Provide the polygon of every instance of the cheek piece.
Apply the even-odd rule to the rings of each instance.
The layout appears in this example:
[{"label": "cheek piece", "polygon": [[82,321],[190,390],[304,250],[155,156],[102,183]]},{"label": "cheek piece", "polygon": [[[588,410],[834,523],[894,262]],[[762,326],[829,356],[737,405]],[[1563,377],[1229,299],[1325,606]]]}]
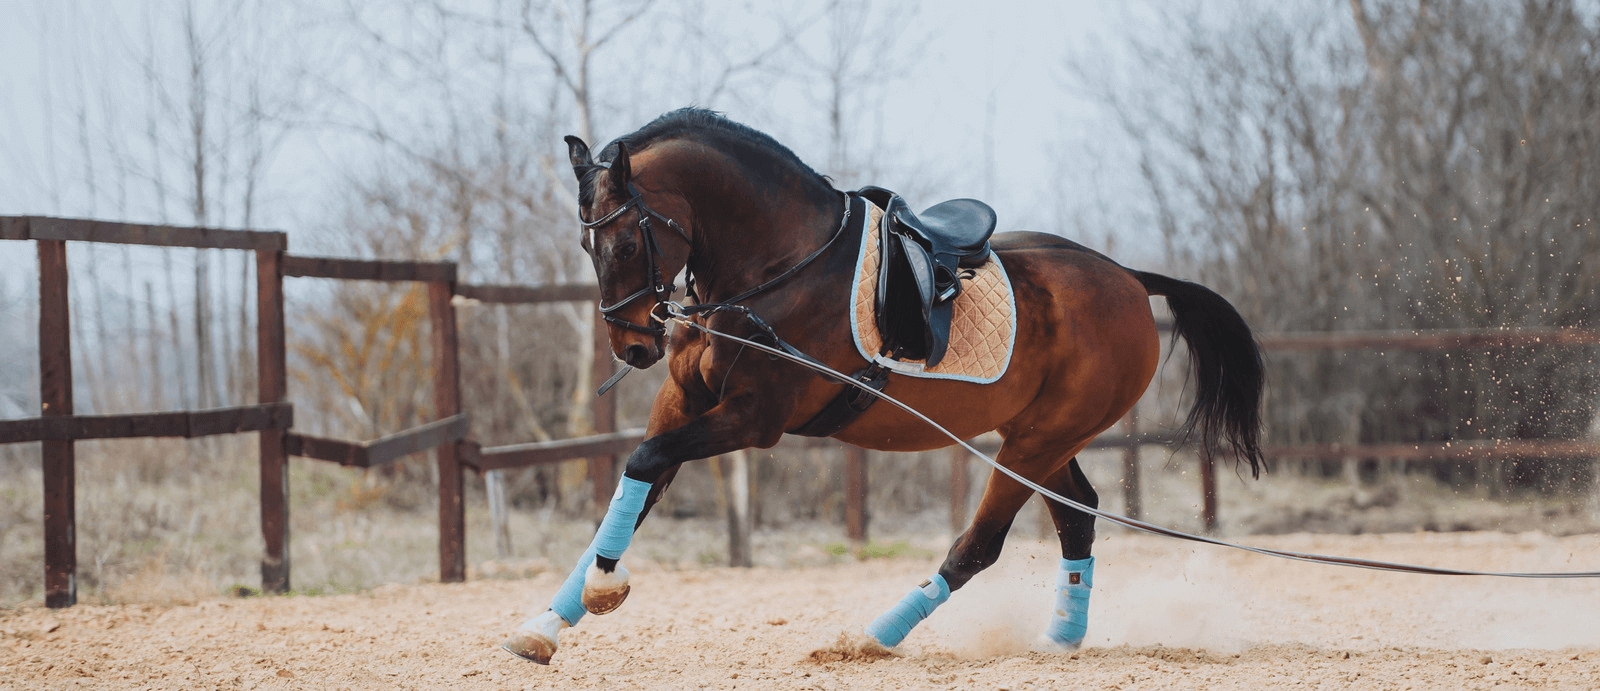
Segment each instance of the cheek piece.
[{"label": "cheek piece", "polygon": [[619,559],[628,547],[651,484],[624,476],[619,483],[605,516],[592,542],[555,596],[549,608],[570,624],[575,625],[587,613],[581,601],[586,572],[597,554],[612,559]]},{"label": "cheek piece", "polygon": [[1094,557],[1081,560],[1062,559],[1057,576],[1055,609],[1045,635],[1050,641],[1065,647],[1076,648],[1082,644],[1087,630],[1089,601],[1093,582]]}]

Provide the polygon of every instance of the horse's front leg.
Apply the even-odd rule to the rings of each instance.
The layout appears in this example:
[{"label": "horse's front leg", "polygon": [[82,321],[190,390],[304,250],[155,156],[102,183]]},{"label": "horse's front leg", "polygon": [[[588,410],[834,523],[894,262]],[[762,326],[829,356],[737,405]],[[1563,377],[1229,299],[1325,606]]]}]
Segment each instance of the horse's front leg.
[{"label": "horse's front leg", "polygon": [[706,413],[677,428],[649,437],[630,455],[618,489],[596,535],[594,562],[587,570],[581,604],[589,613],[604,614],[615,610],[629,594],[628,573],[617,563],[631,542],[631,536],[641,522],[646,497],[662,479],[676,473],[682,463],[758,446],[772,447],[782,435],[781,422],[763,422],[753,396],[737,395],[726,399]]},{"label": "horse's front leg", "polygon": [[775,408],[774,397],[742,393],[728,396],[704,414],[684,420],[681,391],[669,380],[656,402],[647,439],[630,455],[622,478],[592,542],[550,604],[549,610],[519,627],[517,634],[503,644],[507,651],[546,665],[555,651],[558,632],[577,623],[587,613],[603,614],[615,610],[629,593],[627,570],[617,565],[649,505],[654,503],[682,463],[757,446],[770,447],[781,438],[785,411]]}]

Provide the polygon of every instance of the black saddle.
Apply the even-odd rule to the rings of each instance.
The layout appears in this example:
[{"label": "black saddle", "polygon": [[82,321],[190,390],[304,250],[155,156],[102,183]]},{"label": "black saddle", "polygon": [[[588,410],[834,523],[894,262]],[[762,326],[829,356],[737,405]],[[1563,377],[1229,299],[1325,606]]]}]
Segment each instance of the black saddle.
[{"label": "black saddle", "polygon": [[884,345],[884,354],[899,360],[923,360],[926,368],[940,363],[948,345],[954,298],[961,294],[961,279],[971,277],[962,270],[979,267],[990,257],[989,239],[996,227],[997,215],[986,203],[972,199],[952,199],[924,210],[920,215],[913,213],[901,197],[880,187],[865,187],[857,193],[885,211],[879,242],[881,265],[876,300],[876,320]]}]

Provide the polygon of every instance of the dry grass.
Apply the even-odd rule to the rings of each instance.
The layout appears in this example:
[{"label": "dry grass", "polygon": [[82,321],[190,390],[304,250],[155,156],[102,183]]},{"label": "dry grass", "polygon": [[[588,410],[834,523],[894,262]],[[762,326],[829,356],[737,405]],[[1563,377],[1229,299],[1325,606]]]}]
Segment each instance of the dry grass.
[{"label": "dry grass", "polygon": [[[79,599],[86,603],[187,603],[259,586],[260,537],[254,438],[243,435],[209,443],[160,440],[80,444],[78,456]],[[1600,529],[1600,501],[1582,496],[1497,502],[1452,491],[1422,476],[1406,476],[1354,489],[1344,484],[1274,472],[1259,482],[1243,481],[1219,472],[1222,532],[1232,536],[1300,532],[1354,533],[1477,530],[1571,534]],[[391,482],[374,474],[296,458],[291,465],[291,558],[294,589],[305,594],[356,592],[387,583],[417,583],[437,578],[436,504],[430,487]],[[873,461],[871,543],[849,550],[836,518],[814,507],[826,485],[797,489],[776,482],[761,488],[761,524],[753,537],[756,566],[775,568],[818,566],[880,556],[944,554],[951,539],[944,484],[927,478],[948,476],[943,453],[923,459],[943,467],[902,474],[910,456]],[[512,513],[513,556],[497,560],[486,507],[474,477],[469,475],[468,559],[471,578],[524,578],[552,571],[563,574],[592,536],[593,523],[552,509],[516,509]],[[709,500],[709,475],[696,468],[673,485],[680,498],[647,521],[628,556],[633,569],[695,570],[727,563],[726,524]],[[42,600],[42,506],[38,462],[13,459],[0,468],[0,607]],[[1200,530],[1200,498],[1193,460],[1152,450],[1143,455],[1145,518],[1186,530]],[[1120,453],[1085,454],[1085,471],[1099,489],[1103,509],[1123,511]],[[1054,532],[1037,499],[1019,516],[1012,533],[1016,540],[1039,540]],[[826,459],[804,458],[808,475],[827,471]],[[427,455],[405,461],[420,466],[409,475],[426,477]],[[987,472],[975,461],[968,466],[978,488]],[[1122,529],[1101,525],[1102,535]]]}]

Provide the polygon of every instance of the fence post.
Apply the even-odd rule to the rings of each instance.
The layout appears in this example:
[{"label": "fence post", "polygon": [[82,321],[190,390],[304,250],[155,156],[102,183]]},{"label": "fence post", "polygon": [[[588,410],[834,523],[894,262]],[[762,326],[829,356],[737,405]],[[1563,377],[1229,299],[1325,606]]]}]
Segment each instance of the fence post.
[{"label": "fence post", "polygon": [[952,448],[949,454],[950,464],[950,523],[952,530],[952,536],[960,536],[967,524],[967,509],[970,490],[970,479],[968,471],[968,451],[959,445]]},{"label": "fence post", "polygon": [[[42,417],[71,416],[73,411],[68,275],[65,241],[39,240],[37,244],[39,280],[39,345]],[[50,609],[76,605],[75,482],[75,449],[73,440],[42,441],[44,515],[45,601]]]},{"label": "fence post", "polygon": [[[1124,449],[1123,458],[1123,494],[1125,515],[1130,518],[1137,519],[1141,518],[1142,508],[1140,489],[1140,475],[1139,448],[1137,444],[1131,444]],[[1124,420],[1124,433],[1131,442],[1139,433],[1138,408],[1136,403],[1127,413]]]},{"label": "fence post", "polygon": [[[593,491],[593,504],[595,520],[599,521],[606,512],[617,481],[615,477],[616,455],[607,455],[589,458],[587,470]],[[597,309],[593,316],[593,357],[590,364],[592,384],[597,387],[612,376],[614,366],[609,337],[609,328]],[[604,434],[616,431],[616,394],[610,393],[604,396],[596,395],[591,403],[591,416],[595,434]]]},{"label": "fence post", "polygon": [[865,543],[868,535],[868,514],[866,510],[866,500],[868,480],[867,453],[864,449],[851,445],[846,445],[845,488],[845,517],[848,539],[854,543]]},{"label": "fence post", "polygon": [[[459,351],[455,309],[453,304],[454,282],[434,281],[428,283],[433,357],[435,418],[444,419],[460,412]],[[466,568],[463,487],[463,477],[459,448],[460,442],[439,446],[436,450],[439,478],[439,537],[440,581],[448,583],[464,581]]]},{"label": "fence post", "polygon": [[1200,476],[1202,488],[1202,518],[1206,535],[1215,533],[1218,525],[1218,510],[1216,496],[1215,460],[1212,453],[1208,450],[1201,453],[1200,460]]},{"label": "fence post", "polygon": [[491,470],[483,473],[485,488],[490,510],[492,531],[495,535],[497,559],[506,560],[512,556],[512,542],[510,533],[506,489],[503,470]]},{"label": "fence post", "polygon": [[[264,430],[258,433],[261,524],[265,548],[261,564],[262,590],[271,593],[286,593],[290,587],[290,575],[288,503],[289,483],[285,430]],[[283,251],[256,250],[257,276],[258,402],[264,404],[284,402],[287,397],[285,332],[282,264]]]},{"label": "fence post", "polygon": [[753,567],[752,531],[751,492],[748,453],[745,449],[726,454],[727,465],[726,485],[728,489],[729,553],[729,565],[733,567]]}]

